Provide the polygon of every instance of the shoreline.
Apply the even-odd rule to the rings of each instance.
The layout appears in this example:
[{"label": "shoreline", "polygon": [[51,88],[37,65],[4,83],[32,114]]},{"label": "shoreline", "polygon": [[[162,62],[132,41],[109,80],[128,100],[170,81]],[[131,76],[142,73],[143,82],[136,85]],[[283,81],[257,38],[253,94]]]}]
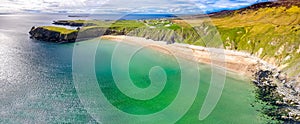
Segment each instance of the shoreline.
[{"label": "shoreline", "polygon": [[[256,85],[258,91],[255,91],[264,98],[258,97],[257,99],[261,100],[266,103],[272,105],[279,107],[281,109],[267,110],[267,114],[274,112],[279,114],[274,115],[277,119],[288,122],[300,122],[300,97],[299,90],[291,85],[295,79],[289,78],[277,67],[268,63],[265,61],[248,53],[237,51],[228,50],[217,48],[209,48],[198,46],[186,44],[179,43],[169,44],[163,41],[156,41],[140,37],[137,37],[121,35],[116,36],[114,35],[105,35],[101,37],[101,39],[127,43],[127,44],[143,46],[144,47],[149,47],[157,51],[167,54],[172,54],[182,58],[209,65],[213,65],[217,67],[220,67],[226,70],[226,74],[231,72],[239,75],[246,76]],[[263,99],[268,96],[272,99]]]},{"label": "shoreline", "polygon": [[[276,66],[271,65],[264,61],[247,53],[236,51],[228,50],[217,48],[208,48],[200,46],[178,43],[171,44],[167,44],[163,41],[155,41],[150,39],[146,39],[141,37],[137,37],[121,35],[116,36],[112,35],[105,35],[101,37],[101,39],[127,43],[127,44],[144,46],[145,47],[150,47],[155,50],[168,54],[172,53],[179,57],[191,60],[197,62],[210,65],[213,64],[218,67],[224,68],[225,69],[236,73],[240,75],[244,75],[248,77],[252,77],[255,72],[263,67],[266,69],[276,69]],[[224,54],[219,56],[221,57],[219,59],[218,54]]]}]

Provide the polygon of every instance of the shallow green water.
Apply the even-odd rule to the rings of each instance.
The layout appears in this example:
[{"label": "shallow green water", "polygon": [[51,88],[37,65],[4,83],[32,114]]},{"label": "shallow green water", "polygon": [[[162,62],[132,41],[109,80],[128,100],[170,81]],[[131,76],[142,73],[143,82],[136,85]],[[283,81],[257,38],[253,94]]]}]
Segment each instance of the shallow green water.
[{"label": "shallow green water", "polygon": [[[129,71],[129,75],[134,85],[140,88],[146,88],[151,84],[151,80],[149,78],[149,73],[153,67],[160,67],[164,70],[166,77],[166,84],[161,93],[152,99],[146,100],[139,100],[129,97],[120,91],[116,85],[114,78],[112,75],[112,66],[113,66],[117,69],[123,67],[118,67],[119,65],[112,65],[112,57],[117,42],[109,41],[101,41],[98,48],[95,61],[96,73],[99,87],[107,99],[113,106],[122,111],[134,115],[147,115],[161,111],[172,103],[178,92],[179,88],[182,84],[188,82],[181,82],[181,67],[177,60],[172,56],[159,53],[150,49],[144,48],[135,53],[130,60],[128,65]],[[251,105],[256,100],[253,92],[254,88],[250,81],[238,75],[228,74],[226,78],[226,83],[220,100],[214,110],[206,119],[201,121],[198,119],[200,110],[210,85],[211,75],[211,71],[210,66],[198,63],[198,66],[200,70],[200,76],[198,93],[192,105],[184,116],[177,121],[178,124],[193,123],[202,123],[206,124],[217,123],[251,124],[264,123],[265,121],[256,110],[259,109],[251,106]],[[88,48],[91,41],[78,43],[76,44],[84,49]],[[126,45],[121,42],[123,49],[132,49],[136,46]],[[163,73],[158,71],[153,74],[159,78],[163,78]],[[116,63],[124,62],[126,55],[125,58],[119,57]],[[111,118],[108,116],[112,121],[118,119],[112,114]],[[183,104],[188,101],[179,101]],[[168,118],[167,114],[164,118]],[[116,71],[122,71],[121,69]]]}]

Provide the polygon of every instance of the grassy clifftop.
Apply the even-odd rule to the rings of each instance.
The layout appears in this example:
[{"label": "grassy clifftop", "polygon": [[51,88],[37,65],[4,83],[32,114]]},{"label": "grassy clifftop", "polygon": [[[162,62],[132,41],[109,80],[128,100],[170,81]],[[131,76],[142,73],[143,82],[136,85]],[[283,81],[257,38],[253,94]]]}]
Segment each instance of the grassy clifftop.
[{"label": "grassy clifftop", "polygon": [[[219,30],[226,49],[245,51],[253,54],[275,65],[279,66],[286,71],[292,76],[296,76],[300,71],[297,65],[300,60],[300,8],[297,6],[292,6],[289,8],[281,6],[279,7],[263,8],[256,10],[249,10],[241,12],[237,11],[233,15],[225,17],[219,18],[213,18],[212,20]],[[291,66],[295,67],[297,68],[291,68]]]},{"label": "grassy clifftop", "polygon": [[76,32],[78,30],[67,29],[62,27],[50,26],[44,26],[41,28],[43,28],[50,31],[58,32],[62,34],[68,34]]}]

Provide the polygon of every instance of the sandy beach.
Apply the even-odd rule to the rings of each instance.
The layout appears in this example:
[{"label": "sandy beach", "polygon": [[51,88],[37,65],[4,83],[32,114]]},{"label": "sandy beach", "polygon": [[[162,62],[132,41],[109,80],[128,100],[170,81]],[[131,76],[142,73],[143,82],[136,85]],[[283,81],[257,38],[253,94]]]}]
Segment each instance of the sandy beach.
[{"label": "sandy beach", "polygon": [[129,43],[127,44],[137,45],[154,49],[167,54],[171,54],[180,57],[202,63],[224,68],[224,69],[235,72],[241,75],[245,75],[249,77],[253,77],[253,74],[259,69],[266,68],[270,69],[271,68],[276,68],[273,66],[256,57],[249,55],[251,54],[240,52],[234,51],[215,48],[207,48],[199,46],[178,43],[172,44],[167,44],[163,41],[155,41],[148,39],[138,37],[124,36],[120,36],[106,35],[101,37],[103,39],[115,41]]}]

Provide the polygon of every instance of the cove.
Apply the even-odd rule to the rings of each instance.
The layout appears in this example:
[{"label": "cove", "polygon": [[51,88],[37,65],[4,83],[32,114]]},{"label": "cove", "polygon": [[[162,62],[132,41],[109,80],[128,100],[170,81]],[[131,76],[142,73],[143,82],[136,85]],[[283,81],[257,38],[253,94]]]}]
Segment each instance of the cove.
[{"label": "cove", "polygon": [[[146,88],[150,86],[152,81],[158,81],[166,76],[164,87],[160,94],[153,98],[152,99],[144,100],[135,99],[124,94],[116,85],[116,81],[113,76],[112,67],[113,65],[117,70],[123,61],[126,59],[119,58],[117,62],[112,62],[112,57],[114,54],[116,46],[121,44],[122,49],[131,49],[135,46],[108,40],[101,40],[98,46],[97,52],[95,54],[95,71],[99,87],[111,105],[112,105],[120,111],[134,115],[147,115],[159,112],[171,104],[176,96],[181,85],[188,82],[181,82],[181,70],[182,68],[174,56],[169,55],[147,48],[142,48],[133,55],[128,63],[129,75],[128,75],[135,86],[141,88]],[[198,119],[200,110],[209,88],[211,79],[211,68],[209,65],[198,63],[198,65],[200,76],[198,92],[193,103],[184,116],[177,121],[178,124],[189,123],[202,123],[206,124],[215,123],[242,123],[248,124],[259,123],[265,123],[270,120],[263,118],[257,110],[260,110],[259,105],[253,106],[255,102],[255,96],[254,91],[255,87],[250,80],[240,75],[229,72],[226,77],[226,83],[221,97],[212,113],[205,119],[201,121]],[[85,49],[89,49],[89,43],[98,41],[89,40],[89,41],[80,42],[75,44]],[[118,117],[112,115],[110,118],[105,118],[114,122]],[[153,67],[160,67],[162,70],[153,71]],[[149,74],[155,77],[154,79],[149,78]],[[183,105],[188,101],[181,101]],[[169,116],[165,114],[164,118],[168,118]]]}]

